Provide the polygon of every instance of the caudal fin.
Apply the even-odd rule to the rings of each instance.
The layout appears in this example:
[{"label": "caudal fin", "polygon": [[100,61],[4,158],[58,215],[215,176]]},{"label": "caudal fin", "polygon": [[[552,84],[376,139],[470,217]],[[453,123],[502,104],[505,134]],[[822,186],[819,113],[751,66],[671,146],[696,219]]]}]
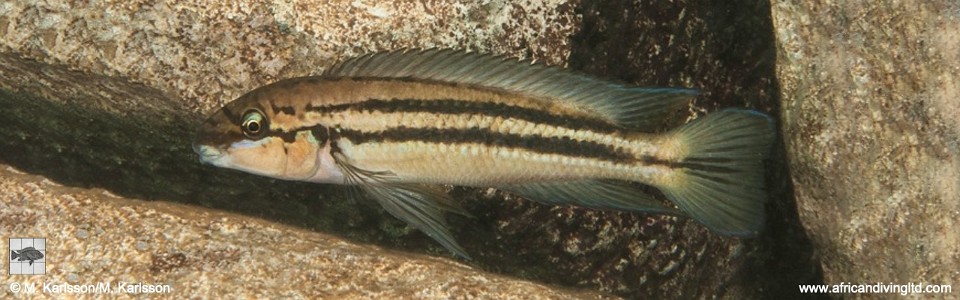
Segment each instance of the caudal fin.
[{"label": "caudal fin", "polygon": [[713,230],[726,235],[754,235],[765,221],[764,206],[767,196],[764,187],[764,173],[763,162],[768,156],[774,136],[772,121],[769,117],[757,111],[729,109],[710,114],[694,121],[672,132],[674,141],[685,155],[675,165],[677,171],[671,175],[658,186],[666,196],[691,217]]},{"label": "caudal fin", "polygon": [[16,260],[19,256],[19,254],[12,250],[10,250],[11,254],[11,260]]}]

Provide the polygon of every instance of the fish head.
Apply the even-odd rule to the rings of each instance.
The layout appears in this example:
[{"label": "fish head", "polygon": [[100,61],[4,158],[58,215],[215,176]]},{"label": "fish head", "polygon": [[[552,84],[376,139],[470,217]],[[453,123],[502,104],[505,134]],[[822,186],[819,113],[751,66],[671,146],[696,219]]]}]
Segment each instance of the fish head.
[{"label": "fish head", "polygon": [[274,92],[267,86],[253,91],[229,103],[214,113],[201,125],[193,144],[193,149],[199,155],[201,162],[224,168],[228,168],[259,175],[288,180],[309,180],[318,176],[320,161],[318,155],[322,149],[330,147],[327,128],[321,125],[302,126],[296,123],[297,118],[293,109],[276,109],[278,93]]}]

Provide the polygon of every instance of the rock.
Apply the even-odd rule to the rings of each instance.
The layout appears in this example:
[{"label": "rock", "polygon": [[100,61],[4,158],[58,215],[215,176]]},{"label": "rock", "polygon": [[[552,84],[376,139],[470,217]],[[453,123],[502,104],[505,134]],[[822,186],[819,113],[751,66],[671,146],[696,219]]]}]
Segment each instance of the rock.
[{"label": "rock", "polygon": [[[373,51],[412,47],[455,47],[567,65],[601,77],[644,85],[697,87],[706,94],[689,107],[695,115],[726,106],[751,107],[776,114],[778,90],[773,75],[774,42],[766,2],[647,3],[536,1],[493,1],[482,4],[455,4],[420,1],[376,4],[364,1],[238,2],[217,6],[198,1],[123,4],[19,1],[0,5],[0,111],[8,118],[0,118],[0,161],[68,186],[104,189],[121,197],[187,204],[201,215],[195,222],[214,222],[201,216],[234,213],[311,231],[332,233],[348,240],[337,244],[373,244],[441,257],[449,255],[429,238],[385,214],[376,204],[350,200],[342,190],[321,185],[278,181],[199,165],[188,144],[202,116],[254,87],[282,78],[321,73],[322,69],[344,58]],[[680,218],[538,205],[499,191],[456,188],[450,191],[477,219],[450,218],[460,242],[477,259],[468,263],[474,268],[557,285],[586,287],[627,297],[704,297],[755,298],[796,292],[796,284],[819,281],[808,240],[799,226],[781,149],[770,164],[771,201],[768,228],[755,240],[716,236],[695,222]],[[156,256],[154,272],[172,267],[189,276],[201,276],[205,269],[178,267],[192,262],[184,251],[139,251]],[[253,249],[271,247],[277,238],[257,234],[255,240],[241,242]],[[191,244],[170,238],[168,249],[185,249]],[[462,295],[485,295],[489,290],[463,289]],[[119,229],[104,227],[105,234],[123,235]],[[192,283],[210,290],[217,283]],[[351,245],[361,253],[375,248]],[[207,253],[206,248],[187,253]],[[138,242],[132,245],[156,249]]]},{"label": "rock", "polygon": [[[380,299],[419,298],[452,298],[472,295],[488,298],[528,298],[533,299],[610,298],[601,294],[558,290],[547,286],[479,271],[451,260],[386,250],[371,246],[360,246],[329,235],[264,221],[260,219],[212,210],[198,210],[192,206],[159,201],[145,201],[117,196],[105,190],[66,187],[39,176],[26,174],[6,164],[0,164],[0,234],[6,237],[46,237],[46,276],[14,276],[22,284],[33,284],[39,293],[44,284],[58,285],[63,284],[80,285],[108,282],[116,291],[119,284],[168,285],[172,292],[166,296],[187,295],[204,298],[272,298],[279,297],[301,299],[336,298],[376,298]],[[5,287],[1,295],[10,299],[18,295]],[[95,298],[95,294],[85,294],[82,298]]]},{"label": "rock", "polygon": [[960,158],[960,65],[960,4],[954,1],[895,2],[774,1],[773,13],[778,43],[778,74],[783,96],[782,116],[783,128],[800,215],[822,261],[825,282],[862,284],[891,283],[954,284],[960,280]]},{"label": "rock", "polygon": [[[604,212],[570,208],[553,208],[549,212],[523,207],[504,211],[509,217],[497,221],[511,234],[519,228],[532,228],[536,234],[521,235],[528,246],[518,245],[514,251],[542,253],[551,261],[565,262],[555,265],[581,284],[589,284],[633,298],[687,297],[694,298],[718,297],[739,299],[766,298],[797,294],[797,284],[818,284],[820,274],[812,255],[812,246],[799,224],[781,143],[777,145],[768,165],[769,206],[767,228],[755,239],[740,239],[717,236],[693,221],[668,217]],[[704,94],[691,105],[690,112],[701,115],[721,107],[748,107],[777,115],[779,93],[774,72],[775,46],[768,4],[762,1],[697,1],[686,3],[655,1],[584,1],[578,10],[583,15],[582,28],[573,38],[569,66],[604,77],[643,85],[695,87]],[[555,248],[558,243],[565,247],[545,253],[542,249]]]},{"label": "rock", "polygon": [[577,27],[578,21],[571,4],[561,1],[488,1],[484,4],[467,4],[424,1],[381,3],[374,1],[339,0],[335,1],[310,0],[306,1],[238,1],[221,5],[211,5],[206,1],[161,1],[150,3],[85,3],[66,1],[13,1],[0,6],[0,45],[8,51],[24,54],[48,63],[62,64],[90,73],[124,77],[165,91],[192,111],[209,111],[257,86],[283,78],[319,73],[326,67],[342,59],[385,49],[447,47],[456,47],[498,53],[507,53],[557,64],[562,62],[569,52],[566,39]]}]

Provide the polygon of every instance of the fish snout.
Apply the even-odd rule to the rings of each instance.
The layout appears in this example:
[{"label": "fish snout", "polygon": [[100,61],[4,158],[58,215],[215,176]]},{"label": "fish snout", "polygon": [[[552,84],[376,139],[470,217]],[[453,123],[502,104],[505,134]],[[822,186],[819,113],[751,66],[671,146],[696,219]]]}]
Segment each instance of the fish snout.
[{"label": "fish snout", "polygon": [[224,152],[216,147],[212,146],[194,143],[192,146],[195,153],[199,154],[200,161],[204,163],[212,163],[218,160],[224,156]]}]

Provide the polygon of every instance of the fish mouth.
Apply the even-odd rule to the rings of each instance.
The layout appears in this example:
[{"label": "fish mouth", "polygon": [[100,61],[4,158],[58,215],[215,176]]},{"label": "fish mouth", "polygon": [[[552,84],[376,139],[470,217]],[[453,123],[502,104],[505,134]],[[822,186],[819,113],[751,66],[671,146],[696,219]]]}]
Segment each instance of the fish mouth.
[{"label": "fish mouth", "polygon": [[214,164],[225,156],[225,152],[213,146],[198,144],[194,144],[193,147],[194,152],[198,154],[201,162],[207,164]]}]

